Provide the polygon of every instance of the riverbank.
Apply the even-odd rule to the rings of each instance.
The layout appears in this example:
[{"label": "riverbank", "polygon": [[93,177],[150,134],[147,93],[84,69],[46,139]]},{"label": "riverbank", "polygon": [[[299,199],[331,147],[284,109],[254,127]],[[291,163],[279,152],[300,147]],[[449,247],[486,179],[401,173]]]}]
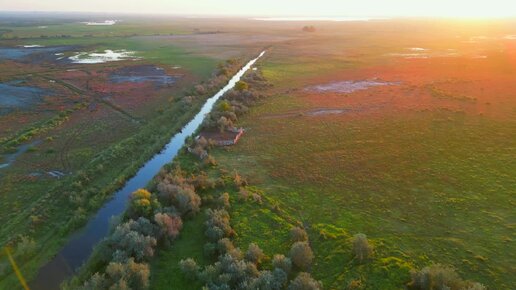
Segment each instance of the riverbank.
[{"label": "riverbank", "polygon": [[[15,257],[25,278],[30,281],[40,266],[47,262],[62,246],[69,238],[69,234],[86,223],[91,215],[119,188],[123,186],[130,177],[135,175],[138,170],[148,159],[161,150],[173,134],[180,131],[184,124],[195,115],[211,92],[206,92],[194,98],[189,97],[186,104],[183,98],[176,98],[171,105],[164,108],[155,118],[144,125],[132,136],[112,146],[108,149],[98,154],[80,174],[63,178],[54,188],[50,189],[42,196],[36,200],[30,201],[44,211],[45,221],[32,227],[30,249],[18,250],[21,244],[16,244]],[[14,289],[18,283],[7,263],[1,276],[0,287]],[[19,214],[0,230],[1,236],[12,238],[15,233],[21,230],[15,226],[21,222],[23,215]],[[228,63],[227,72],[235,71],[239,67],[237,61],[230,64]],[[50,199],[56,192],[64,192],[69,194]],[[30,216],[37,216],[33,211]],[[45,251],[37,250],[44,247]],[[172,124],[164,127],[163,124]]]},{"label": "riverbank", "polygon": [[[225,86],[205,102],[199,112],[171,139],[162,151],[147,162],[131,179],[127,181],[124,187],[115,194],[113,199],[107,203],[78,235],[73,237],[57,257],[46,266],[41,269],[36,279],[32,284],[34,289],[49,289],[56,288],[63,279],[68,268],[75,269],[81,265],[90,254],[93,247],[97,242],[107,234],[108,229],[111,216],[121,214],[125,208],[128,196],[134,191],[145,186],[158,172],[162,166],[166,164],[175,157],[184,144],[187,138],[193,134],[199,127],[202,123],[205,117],[211,110],[216,101],[228,91],[233,88],[243,75],[266,52],[262,52],[258,57],[252,60],[245,65],[231,78]],[[54,278],[50,275],[58,273]]]}]

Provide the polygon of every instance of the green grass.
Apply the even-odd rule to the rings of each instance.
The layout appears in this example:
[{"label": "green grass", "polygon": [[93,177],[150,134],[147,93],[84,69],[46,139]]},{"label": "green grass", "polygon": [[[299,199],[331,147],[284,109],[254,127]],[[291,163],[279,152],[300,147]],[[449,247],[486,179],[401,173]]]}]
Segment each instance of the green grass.
[{"label": "green grass", "polygon": [[205,265],[207,261],[203,254],[203,249],[205,241],[204,236],[204,223],[206,218],[204,214],[197,214],[194,218],[188,219],[184,222],[182,231],[177,239],[173,241],[169,249],[162,249],[157,252],[157,257],[151,263],[151,290],[186,289],[184,290],[195,289],[200,289],[202,285],[198,282],[189,280],[184,276],[179,267],[179,263],[182,259],[193,258],[200,266]]},{"label": "green grass", "polygon": [[[433,262],[454,265],[466,279],[476,280],[496,288],[510,288],[515,282],[510,273],[516,250],[513,243],[512,221],[516,183],[514,177],[515,124],[446,111],[424,112],[382,118],[381,122],[366,119],[343,122],[337,118],[316,119],[305,117],[256,120],[259,115],[282,103],[289,109],[288,102],[282,96],[268,99],[263,105],[253,109],[249,118],[244,118],[243,127],[253,127],[238,145],[228,152],[218,151],[213,154],[222,166],[234,168],[246,176],[291,216],[310,225],[310,235],[317,258],[312,272],[330,288],[337,288],[354,276],[361,277],[368,289],[399,289],[408,279],[409,266],[421,267]],[[376,256],[372,265],[357,266],[351,261],[349,236],[359,232],[366,233],[377,247]],[[246,229],[239,238],[265,244],[271,240],[269,236],[259,234],[264,231],[259,224],[270,218],[249,213],[239,226]],[[327,239],[320,233],[319,226],[340,230],[342,235]]]}]

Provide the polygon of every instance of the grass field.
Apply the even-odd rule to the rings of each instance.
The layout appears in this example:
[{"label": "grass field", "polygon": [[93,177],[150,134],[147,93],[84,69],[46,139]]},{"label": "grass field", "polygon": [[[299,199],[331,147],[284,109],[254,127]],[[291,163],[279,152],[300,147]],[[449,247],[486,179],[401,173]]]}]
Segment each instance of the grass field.
[{"label": "grass field", "polygon": [[[220,168],[239,171],[266,199],[263,205],[234,203],[230,211],[233,226],[238,234],[235,243],[243,249],[251,242],[257,243],[269,255],[286,252],[289,246],[288,231],[292,225],[305,224],[316,257],[311,273],[329,289],[345,289],[352,280],[360,280],[364,289],[402,289],[410,280],[409,271],[435,263],[452,265],[466,279],[478,281],[492,289],[512,289],[516,283],[513,274],[516,248],[514,242],[515,151],[516,145],[515,42],[503,38],[509,33],[504,25],[493,27],[491,33],[453,25],[445,32],[436,26],[421,24],[415,34],[395,25],[376,26],[372,24],[324,24],[311,38],[274,45],[259,66],[265,77],[275,85],[265,93],[270,96],[238,123],[248,130],[238,145],[226,150],[212,152]],[[377,80],[400,83],[369,88],[348,93],[312,91],[310,86],[347,81]],[[374,258],[366,264],[357,264],[351,253],[351,237],[357,233],[365,233],[375,248]],[[173,248],[158,258],[155,268],[161,273],[168,257],[179,257]],[[175,271],[178,258],[171,258],[168,273]],[[479,35],[487,35],[488,41],[472,42]],[[412,47],[424,48],[425,52],[414,55]],[[153,289],[165,289],[159,280]],[[192,240],[201,239],[193,233],[188,233]],[[195,244],[184,251],[194,252]],[[327,110],[341,110],[330,114]]]},{"label": "grass field", "polygon": [[[393,21],[315,23],[316,33],[303,33],[299,23],[271,23],[237,20],[212,20],[195,21],[182,19],[169,22],[130,20],[108,27],[87,26],[76,21],[47,22],[18,25],[0,23],[2,47],[22,45],[73,46],[65,55],[78,51],[131,50],[142,59],[91,65],[6,61],[0,62],[0,82],[6,82],[23,77],[26,84],[54,89],[57,96],[47,97],[41,106],[0,116],[2,153],[12,152],[19,144],[41,140],[1,173],[0,214],[0,244],[14,245],[22,270],[29,279],[62,245],[72,230],[83,224],[94,210],[170,138],[197,110],[206,96],[195,98],[185,106],[180,97],[193,94],[192,85],[209,78],[219,62],[236,57],[245,60],[267,46],[269,50],[257,66],[273,86],[259,92],[268,96],[238,121],[247,131],[237,146],[210,151],[219,164],[207,172],[214,176],[236,170],[250,181],[249,189],[263,197],[263,204],[239,201],[236,187],[224,188],[231,194],[231,223],[237,234],[234,243],[244,250],[253,241],[266,252],[265,269],[274,253],[287,253],[291,245],[289,233],[292,226],[302,225],[307,229],[316,259],[309,271],[329,289],[345,289],[351,281],[360,281],[363,289],[403,289],[410,279],[410,271],[435,263],[450,264],[466,279],[478,281],[493,289],[514,289],[515,233],[514,229],[516,136],[516,41],[506,37],[514,34],[512,21],[478,24],[461,22]],[[213,263],[203,256],[205,215],[201,214],[185,222],[183,231],[170,248],[160,249],[152,263],[151,289],[198,289],[202,286],[185,279],[179,270],[178,261],[193,256],[201,266]],[[182,77],[176,85],[163,88],[144,86],[103,86],[113,71],[136,64],[153,64]],[[358,233],[365,233],[375,250],[372,260],[359,265],[351,252],[351,238]],[[0,256],[0,288],[14,289],[16,281],[4,256]],[[73,173],[60,179],[34,177],[29,173],[57,169]],[[198,169],[192,156],[181,155],[178,161],[185,170]],[[38,29],[48,29],[44,38]],[[360,87],[357,83],[381,85]]]}]

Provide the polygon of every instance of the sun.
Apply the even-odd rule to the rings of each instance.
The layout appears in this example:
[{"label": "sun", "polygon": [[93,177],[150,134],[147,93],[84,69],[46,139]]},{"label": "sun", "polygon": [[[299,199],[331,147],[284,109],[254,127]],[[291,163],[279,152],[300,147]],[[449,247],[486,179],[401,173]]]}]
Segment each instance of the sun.
[{"label": "sun", "polygon": [[515,16],[516,6],[514,2],[505,0],[485,1],[478,1],[458,0],[456,1],[439,1],[439,5],[434,6],[434,9],[429,9],[433,16],[449,17],[464,18],[496,18],[513,17]]}]

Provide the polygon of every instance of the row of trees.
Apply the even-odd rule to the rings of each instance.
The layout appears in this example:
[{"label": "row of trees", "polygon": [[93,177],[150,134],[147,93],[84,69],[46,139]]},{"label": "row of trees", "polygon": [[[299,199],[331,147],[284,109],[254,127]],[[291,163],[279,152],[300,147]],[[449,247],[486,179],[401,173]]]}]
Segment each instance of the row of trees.
[{"label": "row of trees", "polygon": [[[136,290],[148,288],[149,269],[148,262],[154,255],[156,248],[160,245],[168,244],[179,235],[183,222],[182,218],[198,213],[201,206],[201,199],[197,192],[198,190],[212,187],[217,184],[204,174],[188,176],[178,167],[169,172],[163,169],[156,178],[157,181],[152,193],[144,189],[137,190],[131,195],[129,206],[121,220],[120,224],[115,227],[112,232],[98,247],[86,270],[94,273],[84,283],[75,278],[67,287],[71,289],[131,289]],[[239,61],[231,60],[220,65],[209,80],[185,91],[182,97],[172,99],[183,105],[183,109],[187,110],[200,97],[211,94],[225,84],[228,80],[229,76],[240,68]],[[71,200],[78,205],[82,205],[92,199],[83,195],[72,195]],[[149,142],[142,139],[135,139],[134,142]],[[96,195],[95,189],[87,194]],[[78,190],[85,186],[78,183]],[[86,182],[89,178],[83,178]]]},{"label": "row of trees", "polygon": [[264,97],[263,95],[257,92],[270,85],[258,70],[247,73],[234,87],[234,88],[225,94],[214,109],[204,121],[203,126],[206,129],[218,129],[222,132],[226,130],[230,130],[234,128],[239,116],[246,114],[251,106]]},{"label": "row of trees", "polygon": [[178,167],[169,172],[163,171],[157,176],[156,193],[152,193],[145,189],[139,189],[131,194],[129,206],[123,218],[123,222],[116,226],[111,234],[102,242],[97,250],[98,262],[102,267],[79,287],[74,287],[82,290],[119,289],[146,290],[149,286],[149,277],[150,271],[148,262],[154,255],[157,246],[170,244],[179,234],[183,224],[182,217],[194,215],[200,211],[201,199],[196,190],[214,188],[218,183],[208,178],[206,174],[191,175],[187,177],[185,172]]},{"label": "row of trees", "polygon": [[410,289],[425,290],[439,290],[443,289],[456,290],[486,290],[487,288],[480,283],[463,280],[453,268],[449,266],[439,264],[436,264],[426,267],[419,271],[411,271],[411,281],[408,285]]},{"label": "row of trees", "polygon": [[288,257],[280,254],[274,255],[271,269],[262,269],[262,263],[266,257],[264,251],[255,243],[250,244],[245,252],[233,244],[232,239],[236,234],[230,223],[230,216],[227,210],[230,208],[229,193],[224,193],[217,199],[216,208],[206,210],[207,218],[205,223],[206,229],[205,234],[207,241],[204,249],[205,255],[212,258],[216,256],[216,262],[203,268],[199,267],[194,259],[190,258],[180,261],[180,267],[186,277],[201,281],[207,289],[315,289],[322,289],[322,284],[311,277],[309,273],[303,271],[309,270],[314,256],[308,242],[308,236],[302,228],[292,228],[292,235],[293,244]]},{"label": "row of trees", "polygon": [[192,88],[186,89],[183,93],[184,96],[178,99],[172,99],[176,101],[179,101],[179,105],[184,109],[191,107],[195,100],[199,99],[199,97],[204,97],[212,95],[216,92],[227,83],[231,76],[241,68],[241,60],[231,59],[223,63],[220,63],[209,79],[201,83],[196,85]]}]

